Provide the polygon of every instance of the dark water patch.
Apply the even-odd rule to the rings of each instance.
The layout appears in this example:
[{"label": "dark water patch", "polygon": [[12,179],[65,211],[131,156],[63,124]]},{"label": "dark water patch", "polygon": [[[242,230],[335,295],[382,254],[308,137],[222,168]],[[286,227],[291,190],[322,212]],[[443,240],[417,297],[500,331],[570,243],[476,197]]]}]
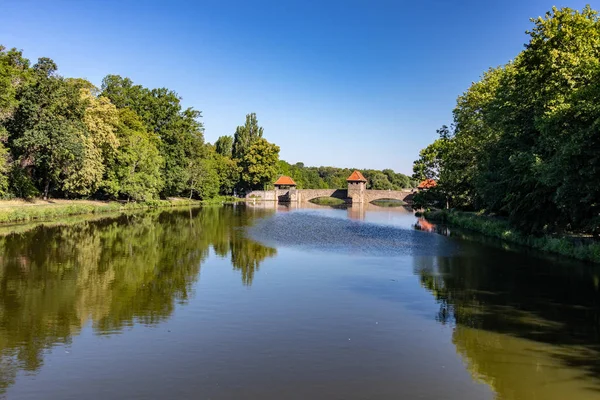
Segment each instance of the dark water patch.
[{"label": "dark water patch", "polygon": [[372,256],[401,256],[450,255],[455,254],[458,248],[455,244],[444,237],[408,229],[365,222],[334,218],[310,213],[295,212],[288,214],[280,214],[260,221],[249,229],[249,235],[255,240],[271,245],[289,246],[322,251],[339,252]]}]

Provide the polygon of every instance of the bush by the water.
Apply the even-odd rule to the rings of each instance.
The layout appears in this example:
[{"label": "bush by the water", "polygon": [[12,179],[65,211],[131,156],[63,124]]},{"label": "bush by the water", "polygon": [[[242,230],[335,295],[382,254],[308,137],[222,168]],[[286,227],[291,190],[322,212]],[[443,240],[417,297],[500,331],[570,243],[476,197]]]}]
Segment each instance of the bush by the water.
[{"label": "bush by the water", "polygon": [[587,238],[582,239],[566,236],[538,236],[522,233],[515,229],[507,220],[478,213],[470,213],[444,210],[424,211],[423,216],[429,221],[446,224],[481,233],[487,236],[498,238],[506,241],[531,247],[540,250],[575,258],[581,260],[600,263],[600,243]]}]

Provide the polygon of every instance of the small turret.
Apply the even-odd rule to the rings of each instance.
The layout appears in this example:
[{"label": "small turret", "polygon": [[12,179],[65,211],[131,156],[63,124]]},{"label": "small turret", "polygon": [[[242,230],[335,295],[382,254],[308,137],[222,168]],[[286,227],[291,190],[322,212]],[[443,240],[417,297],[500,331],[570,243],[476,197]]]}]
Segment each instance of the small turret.
[{"label": "small turret", "polygon": [[356,203],[361,204],[364,202],[364,194],[366,187],[367,180],[360,171],[356,170],[347,178],[348,186],[348,197],[352,199],[352,204]]}]

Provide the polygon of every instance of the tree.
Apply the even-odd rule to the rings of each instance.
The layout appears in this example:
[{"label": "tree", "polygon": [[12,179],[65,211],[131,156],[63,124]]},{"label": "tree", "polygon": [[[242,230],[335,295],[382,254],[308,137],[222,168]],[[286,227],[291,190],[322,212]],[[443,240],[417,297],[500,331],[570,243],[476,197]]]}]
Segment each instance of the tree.
[{"label": "tree", "polygon": [[441,174],[443,161],[443,156],[447,142],[443,139],[438,139],[421,151],[419,155],[419,159],[414,162],[413,167],[413,177],[420,181],[427,179],[439,180]]},{"label": "tree", "polygon": [[240,180],[240,169],[236,161],[228,157],[223,156],[217,153],[213,153],[214,160],[213,164],[219,178],[220,187],[219,192],[224,195],[232,195],[236,186]]},{"label": "tree", "polygon": [[484,209],[508,217],[512,225],[528,233],[542,234],[567,230],[600,233],[600,182],[597,155],[600,109],[597,105],[600,73],[600,19],[597,12],[586,6],[582,11],[553,8],[544,16],[534,20],[525,49],[511,62],[501,67],[489,70],[460,97],[454,110],[454,133],[438,140],[422,151],[420,159],[415,162],[415,178],[436,176],[439,180],[438,187],[455,207]]},{"label": "tree", "polygon": [[371,175],[369,181],[370,189],[379,190],[391,190],[393,187],[392,183],[388,179],[386,175],[381,172],[377,171],[375,174]]},{"label": "tree", "polygon": [[4,46],[0,45],[0,197],[5,197],[9,195],[9,176],[11,159],[9,148],[7,147],[9,135],[6,129],[5,124],[13,115],[19,104],[18,98],[18,94],[27,83],[30,77],[29,64],[29,60],[23,58],[22,52],[13,48],[7,52]]},{"label": "tree", "polygon": [[56,64],[48,58],[40,58],[37,64],[33,66],[35,83],[26,87],[19,96],[19,105],[9,125],[9,143],[15,148],[15,155],[23,166],[31,168],[33,177],[42,183],[44,198],[48,198],[51,187],[58,191],[62,191],[62,180],[69,177],[64,171],[74,171],[73,166],[80,162],[84,153],[84,146],[81,139],[85,134],[86,128],[83,122],[85,107],[78,90],[56,74]]},{"label": "tree", "polygon": [[198,159],[191,168],[190,197],[191,199],[195,191],[200,199],[209,199],[214,197],[219,193],[220,185],[219,176],[215,167],[213,159]]},{"label": "tree", "polygon": [[192,108],[182,110],[179,96],[173,91],[166,88],[148,89],[138,85],[134,85],[130,79],[114,75],[109,75],[103,79],[102,93],[110,99],[118,108],[129,107],[141,118],[147,129],[159,138],[158,146],[164,161],[162,172],[164,183],[162,191],[163,196],[175,196],[189,193],[190,176],[191,172],[190,167],[195,164],[192,160],[204,145],[203,126],[200,120],[201,112]]},{"label": "tree", "polygon": [[217,153],[223,156],[230,157],[232,157],[233,146],[233,142],[234,140],[232,136],[220,136],[215,143],[215,149]]},{"label": "tree", "polygon": [[147,131],[141,119],[130,108],[119,109],[119,123],[117,134],[120,144],[116,155],[109,160],[109,166],[104,184],[104,190],[113,197],[121,196],[128,199],[145,201],[156,198],[162,188],[163,182],[161,171],[165,161],[160,155],[158,148],[159,139],[152,133]]},{"label": "tree", "polygon": [[88,196],[95,193],[101,184],[105,171],[105,160],[116,151],[119,143],[115,133],[118,125],[118,112],[115,106],[104,96],[96,97],[92,95],[93,86],[80,89],[82,99],[87,105],[83,118],[87,131],[82,134],[81,138],[84,148],[83,156],[70,172],[63,183],[65,192]]},{"label": "tree", "polygon": [[263,136],[263,128],[258,125],[258,121],[255,113],[246,114],[246,121],[244,126],[238,126],[235,130],[232,153],[234,159],[242,160],[252,144]]},{"label": "tree", "polygon": [[265,138],[259,138],[249,147],[240,163],[241,169],[241,181],[245,189],[262,189],[266,185],[272,183],[277,173],[277,168],[279,157],[279,146],[269,143]]}]

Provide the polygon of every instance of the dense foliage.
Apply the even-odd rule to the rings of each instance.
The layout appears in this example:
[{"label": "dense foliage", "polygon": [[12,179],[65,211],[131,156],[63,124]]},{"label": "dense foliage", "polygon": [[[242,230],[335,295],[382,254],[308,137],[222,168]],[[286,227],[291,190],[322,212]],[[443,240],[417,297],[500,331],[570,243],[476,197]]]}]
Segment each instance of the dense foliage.
[{"label": "dense foliage", "polygon": [[39,195],[72,198],[88,197],[147,201],[159,197],[186,196],[204,199],[221,194],[232,194],[235,188],[245,190],[263,186],[276,177],[279,148],[262,138],[262,128],[258,127],[255,113],[249,115],[247,124],[236,129],[236,141],[227,136],[213,146],[204,142],[201,113],[191,108],[184,109],[177,94],[165,88],[148,89],[116,74],[105,76],[100,89],[82,79],[64,78],[58,74],[56,64],[48,58],[41,58],[32,66],[17,49],[7,50],[0,45],[0,197],[34,197]]},{"label": "dense foliage", "polygon": [[[267,141],[255,113],[248,114],[244,125],[238,126],[233,136],[222,136],[212,145],[205,142],[200,110],[182,107],[180,96],[166,88],[149,89],[133,83],[131,79],[115,75],[105,76],[100,89],[84,79],[64,78],[57,73],[57,65],[49,58],[40,58],[34,66],[16,49],[7,50],[0,45],[0,198],[20,197],[27,198],[39,196],[48,197],[116,199],[143,201],[174,196],[206,199],[221,195],[242,194],[250,190],[268,188],[280,173],[290,175],[304,188],[344,187],[351,170],[327,167],[305,168],[300,163],[293,166],[279,160],[279,147]],[[389,170],[379,171],[363,171],[374,188],[389,189],[408,187],[413,184],[408,177]]]},{"label": "dense foliage", "polygon": [[[347,188],[347,179],[356,168],[318,167],[306,167],[300,162],[292,165],[282,160],[279,163],[279,173],[285,175],[292,177],[300,189],[305,188],[316,188],[326,189]],[[369,189],[385,190],[399,190],[405,188],[416,187],[418,182],[403,174],[397,173],[390,169],[379,170],[365,169],[359,169],[368,181],[367,185]]]},{"label": "dense foliage", "polygon": [[533,20],[533,29],[527,32],[530,38],[523,51],[507,65],[491,69],[458,98],[452,128],[439,129],[440,138],[423,150],[414,165],[415,179],[432,178],[438,180],[438,187],[425,195],[424,203],[462,209],[481,209],[508,217],[511,224],[524,231],[536,233],[571,231],[600,233],[600,46],[600,21],[597,13],[588,6],[581,11],[554,8],[544,16]]}]

